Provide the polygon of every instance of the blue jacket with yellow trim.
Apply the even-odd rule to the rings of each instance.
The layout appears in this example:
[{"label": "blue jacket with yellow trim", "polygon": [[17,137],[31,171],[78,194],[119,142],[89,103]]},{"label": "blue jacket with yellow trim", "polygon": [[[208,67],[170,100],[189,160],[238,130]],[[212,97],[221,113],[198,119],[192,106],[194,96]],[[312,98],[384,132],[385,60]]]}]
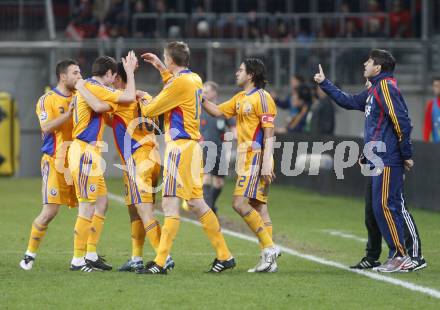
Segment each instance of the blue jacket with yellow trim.
[{"label": "blue jacket with yellow trim", "polygon": [[408,115],[408,108],[397,86],[397,84],[391,73],[387,72],[383,72],[369,80],[372,84],[371,88],[355,95],[348,94],[342,91],[326,79],[319,85],[324,92],[340,106],[346,109],[365,111],[364,143],[375,141],[383,141],[386,147],[386,152],[381,152],[373,148],[374,153],[381,158],[385,166],[399,166],[403,165],[403,161],[412,157],[412,147],[410,137],[412,127],[410,119]]}]

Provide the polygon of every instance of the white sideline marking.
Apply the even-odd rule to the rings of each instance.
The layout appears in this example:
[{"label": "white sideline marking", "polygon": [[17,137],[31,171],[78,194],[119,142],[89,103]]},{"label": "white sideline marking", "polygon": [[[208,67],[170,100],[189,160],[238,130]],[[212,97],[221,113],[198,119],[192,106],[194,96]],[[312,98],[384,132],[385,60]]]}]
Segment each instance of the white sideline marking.
[{"label": "white sideline marking", "polygon": [[[313,255],[301,253],[293,249],[279,245],[278,246],[282,252],[327,266],[331,266],[340,269],[350,272],[359,274],[369,278],[402,287],[412,291],[418,292],[440,299],[440,291],[435,289],[423,286],[394,278],[373,272],[354,269],[350,269],[349,267],[337,262],[318,257]],[[222,228],[223,234],[231,236],[254,243],[258,243],[257,239],[253,237],[227,229]],[[125,204],[124,197],[110,193],[107,194],[109,198],[117,202]],[[199,222],[185,217],[180,217],[181,221],[191,223],[198,226],[202,226]]]},{"label": "white sideline marking", "polygon": [[[365,243],[369,240],[366,238],[358,237],[358,236],[348,233],[341,231],[336,230],[332,230],[326,229],[328,230],[321,230],[321,231],[330,235],[347,239],[349,239],[364,243]],[[382,248],[386,248],[386,244],[382,244]]]},{"label": "white sideline marking", "polygon": [[324,232],[330,235],[335,236],[342,237],[340,238],[350,239],[364,243],[366,243],[368,240],[365,238],[359,237],[352,234],[351,234],[336,230],[322,230],[322,232]]}]

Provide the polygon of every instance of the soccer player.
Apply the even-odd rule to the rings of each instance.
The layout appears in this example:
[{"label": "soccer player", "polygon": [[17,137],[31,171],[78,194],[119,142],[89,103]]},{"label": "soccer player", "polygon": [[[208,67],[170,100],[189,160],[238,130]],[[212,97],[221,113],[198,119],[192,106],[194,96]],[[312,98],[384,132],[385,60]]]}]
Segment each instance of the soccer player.
[{"label": "soccer player", "polygon": [[71,142],[72,126],[72,113],[73,105],[71,104],[72,96],[75,90],[74,86],[77,80],[81,78],[80,69],[77,62],[71,59],[65,59],[56,65],[57,86],[42,96],[38,101],[36,107],[36,113],[39,120],[42,133],[42,145],[41,150],[43,154],[41,161],[42,185],[42,208],[40,214],[35,218],[31,228],[30,236],[27,249],[23,258],[20,262],[20,267],[25,270],[31,270],[40,244],[46,233],[49,224],[58,213],[60,205],[66,205],[72,207],[76,207],[76,202],[73,185],[69,185],[64,174],[64,168],[66,161],[67,142]]},{"label": "soccer player", "polygon": [[[147,93],[143,93],[142,97],[134,103],[128,104],[119,104],[114,112],[105,115],[105,119],[113,130],[115,142],[121,161],[125,168],[124,172],[125,200],[127,206],[131,224],[132,256],[124,265],[120,267],[118,271],[133,271],[143,267],[143,249],[145,237],[147,237],[153,249],[157,251],[161,232],[161,228],[153,213],[154,209],[155,193],[160,170],[160,158],[155,133],[156,123],[149,119],[142,118],[140,104],[146,104],[153,98]],[[127,76],[122,62],[117,63],[117,74],[113,85],[116,89],[125,90],[127,83]],[[94,100],[90,100],[87,104],[97,107],[107,104],[98,100],[99,99],[92,95]],[[173,269],[174,263],[169,256],[166,263],[166,269]]]},{"label": "soccer player", "polygon": [[[231,119],[220,118],[216,119],[204,111],[202,110],[200,124],[201,122],[201,133],[204,141],[215,144],[216,148],[216,152],[214,160],[214,167],[208,170],[207,161],[209,161],[207,152],[209,148],[204,148],[205,173],[203,179],[203,189],[205,201],[215,214],[217,212],[216,201],[220,194],[224,185],[224,173],[228,171],[220,171],[220,166],[221,160],[225,160],[225,152],[222,159],[222,144],[223,138],[226,132],[226,128],[229,128],[235,137],[235,122]],[[218,95],[218,85],[214,82],[208,81],[204,83],[203,93],[203,97],[214,103],[217,103]]]},{"label": "soccer player", "polygon": [[267,206],[269,186],[274,177],[273,164],[274,121],[276,114],[276,106],[269,93],[264,90],[266,83],[266,70],[262,61],[254,58],[249,58],[242,63],[236,73],[237,85],[243,90],[224,103],[217,105],[204,98],[202,105],[211,116],[230,118],[237,115],[237,136],[238,140],[237,155],[237,171],[238,175],[234,192],[232,205],[234,209],[243,219],[259,240],[262,250],[260,262],[248,272],[274,272],[278,270],[276,259],[280,254],[279,250],[274,244],[272,238],[272,225]]},{"label": "soccer player", "polygon": [[[92,78],[88,79],[85,83],[77,82],[78,93],[74,98],[75,107],[73,113],[73,141],[68,153],[69,165],[73,178],[77,197],[79,202],[78,215],[74,230],[74,253],[70,268],[73,272],[78,270],[89,272],[96,270],[111,270],[112,266],[106,263],[102,257],[97,255],[96,248],[103,228],[107,206],[107,190],[103,174],[101,153],[103,129],[103,113],[115,111],[118,103],[132,103],[136,98],[134,71],[137,65],[137,59],[133,52],[129,52],[127,56],[123,61],[124,67],[127,74],[127,87],[123,92],[109,87],[114,81],[117,71],[117,65],[114,59],[108,56],[97,57],[92,66]],[[101,101],[106,103],[102,106],[88,106],[94,100],[89,96],[92,94]]]},{"label": "soccer player", "polygon": [[149,53],[142,55],[145,61],[149,62],[160,71],[165,84],[161,92],[146,105],[141,106],[143,115],[152,118],[164,114],[165,139],[166,143],[165,158],[163,177],[162,206],[165,216],[158,251],[154,261],[148,262],[141,273],[150,274],[166,274],[165,263],[180,225],[180,217],[179,213],[180,199],[186,200],[191,210],[199,219],[200,223],[216,251],[216,257],[209,272],[220,272],[235,267],[235,260],[232,256],[225,242],[217,217],[205,202],[203,198],[202,180],[203,170],[202,172],[203,161],[199,143],[200,135],[199,131],[202,93],[202,81],[200,77],[188,69],[190,56],[190,50],[185,42],[169,42],[164,50],[164,65],[156,55]]},{"label": "soccer player", "polygon": [[[372,186],[371,195],[373,212],[381,233],[388,245],[389,249],[388,261],[374,269],[381,272],[395,272],[403,270],[412,261],[405,250],[403,209],[404,204],[403,195],[403,186],[405,169],[410,170],[414,164],[412,157],[412,148],[410,138],[412,127],[408,114],[407,106],[398,88],[397,83],[393,76],[396,61],[389,51],[376,49],[371,51],[367,60],[364,64],[364,76],[372,84],[370,88],[356,95],[351,95],[343,92],[335,86],[326,78],[321,66],[319,64],[319,72],[315,74],[314,78],[324,92],[343,108],[363,111],[366,117],[364,139],[366,143],[373,142],[376,146],[371,151],[384,163],[382,168],[377,162],[373,163],[372,154],[366,154],[367,164],[374,168],[374,173],[371,177]],[[379,143],[383,143],[382,153],[378,148]]]}]

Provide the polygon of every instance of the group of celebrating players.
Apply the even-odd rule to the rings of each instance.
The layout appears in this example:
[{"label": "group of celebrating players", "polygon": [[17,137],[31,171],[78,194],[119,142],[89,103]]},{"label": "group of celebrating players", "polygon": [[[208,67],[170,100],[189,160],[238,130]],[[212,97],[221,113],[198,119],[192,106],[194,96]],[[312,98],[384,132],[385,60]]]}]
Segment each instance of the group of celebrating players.
[{"label": "group of celebrating players", "polygon": [[[180,206],[182,201],[197,218],[217,254],[209,271],[216,273],[235,267],[236,263],[226,243],[216,214],[215,201],[221,191],[220,159],[225,151],[216,152],[212,187],[202,181],[207,175],[203,168],[210,156],[202,155],[200,127],[213,126],[211,117],[218,118],[217,129],[223,128],[224,120],[236,117],[237,148],[236,181],[232,206],[259,240],[261,253],[258,264],[248,272],[276,272],[280,251],[272,240],[272,224],[267,205],[269,186],[275,177],[273,157],[274,141],[274,121],[277,113],[275,103],[265,88],[266,84],[266,69],[260,59],[251,58],[245,59],[236,72],[237,85],[243,90],[219,106],[212,101],[217,88],[216,83],[208,82],[204,86],[200,77],[189,70],[190,50],[184,42],[170,42],[164,49],[164,62],[150,52],[140,56],[160,72],[164,85],[160,93],[155,97],[136,89],[134,73],[139,61],[132,50],[119,64],[109,56],[98,57],[92,65],[92,78],[83,81],[78,64],[72,60],[61,61],[56,68],[58,85],[39,99],[36,110],[40,123],[43,139],[41,167],[43,208],[32,224],[27,251],[20,263],[21,269],[32,270],[37,251],[51,221],[56,215],[61,205],[78,206],[78,215],[74,229],[74,249],[70,270],[88,272],[113,269],[96,251],[103,228],[108,203],[102,156],[104,123],[112,128],[116,146],[124,169],[125,199],[131,222],[132,256],[119,270],[147,274],[165,274],[176,266],[169,253],[180,226]],[[405,171],[413,167],[411,136],[412,127],[407,106],[393,76],[396,60],[387,50],[372,50],[364,66],[364,76],[367,80],[367,89],[356,95],[347,94],[332,84],[325,76],[321,66],[314,78],[324,92],[343,108],[363,111],[365,115],[365,145],[373,143],[376,151],[365,152],[358,163],[370,169],[366,202],[366,222],[368,237],[366,256],[351,268],[362,269],[374,269],[381,272],[405,272],[423,269],[428,265],[422,254],[419,233],[413,218],[406,208],[403,193]],[[164,118],[165,142],[162,189],[163,226],[154,216],[155,194],[158,188],[161,158],[155,133],[160,115]],[[146,237],[157,255],[153,260],[143,264],[143,248]],[[387,260],[382,264],[378,261],[383,237],[389,248]],[[204,111],[204,118],[201,122],[202,106]]]},{"label": "group of celebrating players", "polygon": [[[132,257],[118,270],[135,272],[139,274],[166,274],[175,264],[169,253],[179,229],[181,200],[185,201],[189,210],[197,216],[216,253],[215,258],[209,271],[216,273],[235,267],[236,263],[225,241],[217,216],[204,200],[203,185],[203,160],[200,129],[200,119],[202,108],[213,117],[226,118],[236,117],[237,135],[237,179],[232,205],[259,240],[261,253],[258,264],[248,272],[274,272],[278,270],[277,262],[280,252],[272,241],[272,225],[267,206],[268,189],[273,179],[273,136],[276,108],[273,99],[264,89],[266,82],[266,70],[261,60],[252,58],[244,60],[236,74],[237,84],[243,90],[224,103],[217,105],[204,96],[204,86],[200,77],[189,70],[190,50],[184,42],[170,42],[164,49],[164,63],[152,53],[142,54],[142,58],[160,72],[164,85],[160,93],[155,97],[136,89],[134,72],[138,66],[138,59],[132,51],[118,63],[109,56],[97,57],[92,66],[92,77],[83,81],[78,63],[69,59],[58,62],[56,69],[58,85],[38,99],[36,110],[42,132],[42,208],[32,225],[27,250],[19,266],[26,270],[32,269],[38,249],[51,221],[58,213],[60,205],[78,206],[78,215],[74,229],[74,247],[70,270],[87,272],[111,270],[112,266],[96,251],[104,225],[108,202],[102,155],[104,124],[112,128],[116,146],[124,169],[125,199],[131,223]],[[164,218],[162,226],[154,215],[155,194],[158,186],[161,162],[156,134],[158,119],[162,114],[164,118],[165,142],[162,188],[162,207]],[[156,258],[143,264],[143,251],[145,236],[156,253]],[[214,85],[207,83],[205,93]]]}]

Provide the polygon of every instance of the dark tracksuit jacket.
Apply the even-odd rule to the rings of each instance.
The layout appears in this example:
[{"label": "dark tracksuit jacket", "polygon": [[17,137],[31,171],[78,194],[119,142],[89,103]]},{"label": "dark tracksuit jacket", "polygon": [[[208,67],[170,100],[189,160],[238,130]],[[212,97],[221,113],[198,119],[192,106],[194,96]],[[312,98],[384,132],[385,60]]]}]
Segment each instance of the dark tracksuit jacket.
[{"label": "dark tracksuit jacket", "polygon": [[[372,154],[366,154],[367,162],[377,169],[377,173],[371,177],[372,186],[371,201],[375,219],[382,235],[387,242],[389,249],[389,257],[406,255],[404,236],[405,222],[403,212],[404,207],[403,188],[404,170],[403,161],[412,158],[412,147],[410,137],[412,126],[408,114],[408,108],[391,73],[383,72],[369,80],[372,84],[371,88],[355,95],[348,94],[342,91],[326,79],[319,85],[324,92],[339,105],[346,109],[363,111],[365,113],[364,142],[367,146],[371,142],[377,145],[379,141],[386,147],[386,151],[376,146],[371,148]],[[383,162],[383,166],[378,164],[378,158]]]}]

